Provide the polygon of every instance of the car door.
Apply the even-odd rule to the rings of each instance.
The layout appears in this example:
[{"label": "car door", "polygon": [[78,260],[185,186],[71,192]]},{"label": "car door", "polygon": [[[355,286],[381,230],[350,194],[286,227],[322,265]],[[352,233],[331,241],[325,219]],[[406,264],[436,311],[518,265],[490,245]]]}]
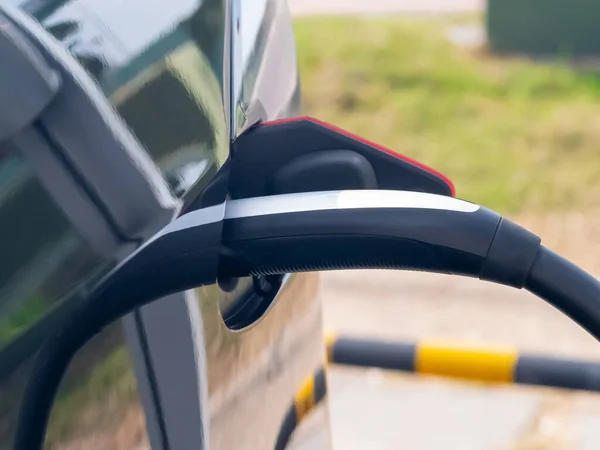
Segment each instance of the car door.
[{"label": "car door", "polygon": [[[13,0],[6,6],[7,22],[25,27],[51,48],[56,41],[69,53],[60,57],[69,71],[77,74],[72,86],[84,85],[103,113],[99,129],[90,115],[70,116],[70,122],[50,121],[51,127],[35,126],[32,132],[0,142],[0,226],[2,241],[0,280],[0,448],[9,448],[20,397],[32,358],[45,336],[83,299],[101,277],[179,213],[200,206],[203,190],[229,156],[229,144],[252,123],[299,113],[299,88],[289,14],[284,1],[230,2],[223,0],[127,0]],[[250,278],[177,294],[145,307],[101,333],[73,361],[53,411],[47,441],[47,448],[121,448],[194,449],[273,448],[284,414],[302,380],[324,363],[316,275],[285,277],[265,292],[266,280]],[[64,90],[44,114],[63,118],[59,108],[73,108]],[[329,444],[325,431],[322,446]]]},{"label": "car door", "polygon": [[[228,144],[224,102],[220,101],[222,53],[218,46],[219,28],[204,40],[214,45],[213,54],[220,58],[213,66],[183,33],[172,32],[164,49],[158,38],[180,19],[201,27],[205,11],[189,9],[189,17],[168,17],[138,28],[155,33],[137,34],[130,56],[104,28],[116,11],[95,10],[89,2],[30,2],[19,5],[28,15],[6,8],[2,29],[22,28],[51,53],[63,68],[61,89],[43,115],[27,130],[1,142],[3,183],[0,227],[3,231],[0,327],[1,407],[0,447],[9,448],[17,409],[33,355],[46,336],[75,305],[82,301],[100,278],[174,217],[227,156]],[[165,311],[159,330],[152,330],[152,309],[139,311],[99,335],[73,362],[53,411],[47,442],[49,448],[184,448],[203,448],[203,430],[199,398],[190,402],[200,390],[201,376],[194,353],[201,340],[196,341],[188,303],[175,300]],[[46,32],[53,34],[76,59],[58,51]],[[137,102],[151,102],[136,114]],[[139,77],[143,78],[141,86],[151,88],[139,95]],[[170,352],[175,355],[169,363],[162,358]],[[189,420],[174,420],[183,411]],[[131,24],[133,11],[124,11]],[[35,16],[46,30],[30,20]]]}]

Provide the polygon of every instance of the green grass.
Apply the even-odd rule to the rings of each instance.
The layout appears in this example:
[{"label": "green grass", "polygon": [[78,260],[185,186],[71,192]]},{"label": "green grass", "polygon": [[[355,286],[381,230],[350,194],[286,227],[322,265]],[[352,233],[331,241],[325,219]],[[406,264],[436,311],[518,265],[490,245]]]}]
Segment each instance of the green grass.
[{"label": "green grass", "polygon": [[538,64],[526,60],[495,58],[483,51],[475,52],[457,48],[445,38],[448,25],[466,19],[342,18],[307,18],[296,20],[295,25],[306,113],[335,124],[422,161],[447,174],[455,183],[458,196],[504,212],[515,213],[525,208],[536,211],[581,209],[600,204],[600,76],[580,73],[562,64]]}]

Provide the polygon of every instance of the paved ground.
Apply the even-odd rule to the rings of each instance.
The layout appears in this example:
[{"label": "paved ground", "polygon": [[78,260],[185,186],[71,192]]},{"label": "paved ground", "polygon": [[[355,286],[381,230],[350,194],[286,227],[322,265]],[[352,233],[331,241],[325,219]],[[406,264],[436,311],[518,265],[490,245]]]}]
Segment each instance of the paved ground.
[{"label": "paved ground", "polygon": [[357,14],[406,13],[434,13],[457,12],[476,12],[481,10],[485,0],[371,0],[367,1],[361,0],[288,0],[291,10],[294,15],[335,14]]},{"label": "paved ground", "polygon": [[[375,371],[333,369],[331,379],[331,400],[334,449],[356,450],[365,449],[483,450],[568,449],[586,450],[600,446],[600,396],[512,386],[496,387],[405,375],[401,376]],[[527,293],[472,280],[416,273],[390,272],[341,272],[324,275],[322,283],[325,306],[325,322],[328,327],[353,335],[374,336],[390,339],[414,340],[426,337],[457,341],[510,345],[525,351],[564,356],[600,359],[600,345],[560,313]]]}]

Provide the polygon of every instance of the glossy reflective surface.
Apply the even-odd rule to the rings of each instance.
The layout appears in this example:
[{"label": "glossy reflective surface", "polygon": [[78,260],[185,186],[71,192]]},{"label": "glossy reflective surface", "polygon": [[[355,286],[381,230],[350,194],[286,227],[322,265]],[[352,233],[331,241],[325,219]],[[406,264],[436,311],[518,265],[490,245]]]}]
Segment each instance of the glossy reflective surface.
[{"label": "glossy reflective surface", "polygon": [[[2,257],[0,266],[0,448],[8,448],[13,430],[16,410],[26,377],[31,356],[48,331],[54,327],[59,317],[67,313],[70,304],[82,300],[81,290],[92,284],[112,263],[96,253],[82,238],[41,184],[28,161],[14,148],[4,143],[0,148],[0,232],[2,236]],[[49,448],[57,448],[58,442],[74,442],[73,429],[66,426],[76,415],[92,407],[97,410],[104,408],[96,401],[93,406],[84,405],[80,398],[91,389],[84,386],[74,389],[74,385],[93,381],[99,371],[109,371],[114,382],[105,386],[104,395],[110,394],[127,374],[132,374],[132,364],[124,344],[121,330],[116,328],[102,334],[96,342],[87,347],[73,365],[75,372],[66,380],[60,401],[55,408],[57,417],[53,422],[49,438]],[[138,403],[134,377],[129,377],[124,400],[134,409]],[[110,369],[106,364],[115,364]]]},{"label": "glossy reflective surface", "polygon": [[[120,147],[102,149],[95,164],[84,153],[71,155],[76,165],[68,164],[60,147],[37,146],[35,153],[28,144],[41,136],[36,131],[0,144],[0,229],[2,233],[0,267],[0,449],[9,448],[17,408],[32,356],[42,341],[73,306],[81,301],[101,276],[134,249],[136,245],[107,247],[103,242],[122,241],[118,227],[125,222],[118,209],[118,197],[131,205],[147,196],[156,197],[164,182],[173,199],[162,196],[155,212],[144,215],[143,223],[129,223],[125,230],[143,230],[146,237],[163,227],[174,213],[197,196],[227,156],[229,144],[224,97],[225,2],[184,0],[174,2],[152,1],[76,0],[72,1],[26,0],[17,5],[36,19],[61,43],[87,72],[85,83],[96,83],[104,95],[110,120],[124,121],[127,127],[119,131]],[[151,358],[157,353],[149,341],[157,331],[148,329],[143,310],[121,324],[116,324],[83,349],[73,363],[52,415],[47,444],[48,448],[140,448],[168,446],[166,400],[159,397],[159,384]],[[48,116],[64,106],[58,99]],[[92,120],[72,114],[73,127],[78,119]],[[193,361],[193,353],[181,357]]]},{"label": "glossy reflective surface", "polygon": [[42,21],[45,28],[61,42],[97,82],[135,135],[161,168],[176,193],[183,194],[213,164],[224,161],[227,156],[227,133],[223,103],[223,61],[225,50],[225,6],[222,0],[180,0],[166,3],[162,0],[81,0],[63,1],[26,0],[19,2],[20,7]]},{"label": "glossy reflective surface", "polygon": [[[284,415],[297,390],[307,375],[322,366],[325,357],[322,342],[321,306],[318,294],[318,274],[290,277],[284,285],[272,307],[259,323],[254,326],[239,332],[232,332],[216,319],[219,313],[214,300],[219,294],[216,287],[205,288],[198,292],[207,342],[208,388],[211,423],[211,449],[273,449]],[[313,449],[328,448],[329,441],[325,439]],[[322,427],[328,427],[325,419]]]},{"label": "glossy reflective surface", "polygon": [[[250,303],[249,297],[243,294],[253,290],[249,279],[240,281],[236,290],[230,293],[219,292],[216,287],[201,289],[198,293],[207,343],[206,348],[211,426],[211,449],[272,449],[274,445],[287,408],[305,377],[324,365],[325,357],[322,335],[321,303],[318,294],[318,274],[289,276],[265,313],[256,315],[254,324],[233,332],[218,320],[219,310],[214,303],[215,298],[220,298],[220,311],[230,318],[240,298]],[[239,59],[233,68],[232,79],[240,81],[233,90],[236,131],[238,135],[253,123],[300,115],[300,87],[297,69],[295,44],[287,3],[279,0],[243,0],[239,3],[241,24],[234,43]],[[327,404],[325,400],[320,413],[320,419],[310,449],[330,448]]]},{"label": "glossy reflective surface", "polygon": [[[66,52],[55,55],[71,75],[64,77],[63,91],[30,130],[0,144],[0,449],[10,448],[16,412],[33,353],[69,310],[83,300],[101,277],[183,209],[190,208],[228,156],[230,140],[252,123],[300,113],[299,88],[291,23],[285,1],[165,0],[3,0],[27,13],[21,24],[18,12],[7,9],[17,24],[31,26],[31,37],[48,40],[39,33],[51,33]],[[46,447],[59,449],[234,449],[271,450],[286,409],[304,377],[324,363],[317,275],[290,277],[274,300],[270,299],[261,312],[232,330],[223,321],[220,310],[229,304],[233,308],[254,289],[251,279],[241,280],[235,292],[225,292],[214,286],[171,296],[146,307],[101,333],[73,361],[52,414]],[[94,99],[95,105],[104,111],[102,118],[85,113],[70,95],[79,90]],[[239,29],[231,29],[234,6],[239,10]],[[26,23],[30,16],[43,26]]]},{"label": "glossy reflective surface", "polygon": [[250,125],[260,120],[266,121],[298,115],[300,108],[300,88],[293,31],[287,2],[278,0],[241,1],[242,30],[240,34],[240,61],[235,68],[241,80],[241,85],[235,95],[238,134]]}]

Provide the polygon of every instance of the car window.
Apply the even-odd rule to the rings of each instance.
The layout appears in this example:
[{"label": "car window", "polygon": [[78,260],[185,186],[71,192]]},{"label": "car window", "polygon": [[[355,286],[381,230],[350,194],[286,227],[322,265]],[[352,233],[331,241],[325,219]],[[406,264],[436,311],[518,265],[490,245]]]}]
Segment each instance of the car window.
[{"label": "car window", "polygon": [[222,8],[219,0],[180,0],[171,2],[167,9],[163,0],[132,0],[125,2],[113,0],[74,0],[67,2],[27,0],[21,6],[39,20],[43,25],[79,62],[96,81],[139,141],[162,170],[174,194],[181,197],[197,182],[202,182],[198,190],[209,181],[217,168],[227,159],[229,143],[223,104],[222,63],[224,39],[223,30],[213,25],[222,21],[210,11],[219,12]]},{"label": "car window", "polygon": [[[29,162],[17,149],[6,143],[0,143],[0,279],[0,449],[9,448],[14,430],[18,406],[35,352],[49,331],[86,295],[88,291],[115,263],[111,258],[97,254],[68,219],[57,202],[47,191]],[[125,420],[137,421],[140,442],[145,439],[143,414],[137,392],[132,360],[125,342],[121,325],[118,324],[102,333],[78,355],[62,388],[55,408],[49,433],[49,448],[94,448],[93,446],[82,445],[80,440],[103,435],[114,435]],[[127,448],[125,447],[99,446],[95,448]]]},{"label": "car window", "polygon": [[2,257],[0,261],[0,349],[17,338],[60,300],[70,295],[76,296],[75,288],[81,288],[81,281],[92,283],[109,267],[109,262],[95,254],[51,198],[24,157],[8,144],[3,144],[0,154],[0,231],[2,238]]},{"label": "car window", "polygon": [[[223,0],[180,0],[170,3],[166,14],[164,0],[132,0],[125,2],[110,0],[18,0],[18,6],[39,21],[81,65],[90,76],[89,85],[100,88],[123,131],[153,169],[143,168],[131,184],[123,166],[134,167],[138,162],[133,152],[120,152],[119,144],[110,149],[85,147],[95,158],[85,159],[75,146],[63,152],[59,145],[47,159],[64,156],[64,161],[55,162],[64,178],[59,180],[28,148],[0,141],[0,300],[0,450],[10,447],[18,406],[35,352],[46,336],[73,307],[86,297],[96,282],[145,239],[165,225],[179,207],[196,196],[228,157],[229,139],[223,93],[225,89],[223,66],[225,38]],[[142,331],[130,323],[131,317],[102,333],[80,352],[72,363],[52,413],[48,439],[49,448],[72,449],[145,449],[150,438],[163,430],[142,413],[158,415],[157,389],[149,388],[151,364],[143,359],[151,353],[141,349]],[[161,216],[153,217],[153,206],[141,201],[132,185],[152,197],[153,186],[144,184],[144,177],[150,173],[166,183],[174,196],[173,208],[161,204],[162,196],[156,195],[155,204],[164,207]],[[63,135],[70,144],[75,140],[66,120]],[[122,205],[140,206],[138,216]],[[56,102],[46,110],[46,116],[57,112]],[[76,191],[78,180],[86,189]],[[62,99],[66,98],[63,76]],[[101,161],[102,168],[89,162]]]}]

